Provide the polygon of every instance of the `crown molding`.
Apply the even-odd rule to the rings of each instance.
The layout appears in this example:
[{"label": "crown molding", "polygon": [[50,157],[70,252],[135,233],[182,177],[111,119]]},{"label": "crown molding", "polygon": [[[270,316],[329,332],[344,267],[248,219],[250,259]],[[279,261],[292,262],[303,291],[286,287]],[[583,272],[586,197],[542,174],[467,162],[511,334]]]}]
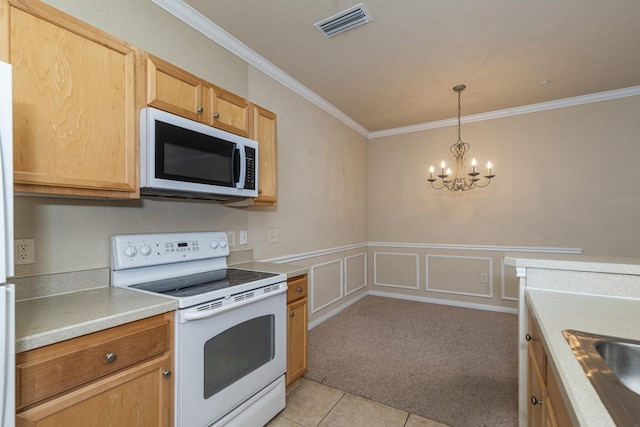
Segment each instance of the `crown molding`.
[{"label": "crown molding", "polygon": [[271,63],[227,32],[181,0],[153,0],[151,1],[232,53],[283,85],[365,137],[369,138],[369,131],[360,125],[336,107]]},{"label": "crown molding", "polygon": [[[370,139],[422,131],[436,128],[457,125],[457,118],[443,120],[402,127],[370,132],[333,105],[274,65],[181,0],[150,0],[154,3],[232,53],[318,107],[366,138]],[[461,117],[461,122],[466,123],[489,120],[598,102],[640,95],[640,85],[626,88],[561,99]]]},{"label": "crown molding", "polygon": [[[461,117],[461,123],[468,123],[495,119],[562,108],[635,96],[640,96],[640,86],[633,86],[633,87],[601,92],[540,103],[532,104],[516,107]],[[379,131],[370,132],[368,137],[371,139],[402,134],[427,130],[442,127],[457,125],[457,118],[431,122]]]}]

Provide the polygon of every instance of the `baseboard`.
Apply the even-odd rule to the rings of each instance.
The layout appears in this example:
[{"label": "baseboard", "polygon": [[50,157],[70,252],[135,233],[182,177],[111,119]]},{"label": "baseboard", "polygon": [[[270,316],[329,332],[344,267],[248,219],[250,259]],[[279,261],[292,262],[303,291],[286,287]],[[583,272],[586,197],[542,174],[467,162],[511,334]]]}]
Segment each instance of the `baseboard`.
[{"label": "baseboard", "polygon": [[413,301],[452,306],[458,307],[505,313],[510,314],[518,314],[518,309],[514,308],[500,307],[490,305],[448,300],[408,295],[376,291],[367,291],[355,298],[343,304],[308,324],[308,330],[310,330],[339,313],[351,305],[368,295]]},{"label": "baseboard", "polygon": [[399,299],[422,302],[437,304],[467,308],[512,314],[518,314],[518,309],[515,308],[501,307],[491,305],[449,300],[400,294],[376,291],[369,291],[368,295],[376,296]]},{"label": "baseboard", "polygon": [[368,292],[363,292],[363,293],[334,309],[330,311],[324,315],[313,321],[308,323],[308,330],[312,329],[316,326],[322,323],[330,318],[334,316],[348,307],[368,295]]}]

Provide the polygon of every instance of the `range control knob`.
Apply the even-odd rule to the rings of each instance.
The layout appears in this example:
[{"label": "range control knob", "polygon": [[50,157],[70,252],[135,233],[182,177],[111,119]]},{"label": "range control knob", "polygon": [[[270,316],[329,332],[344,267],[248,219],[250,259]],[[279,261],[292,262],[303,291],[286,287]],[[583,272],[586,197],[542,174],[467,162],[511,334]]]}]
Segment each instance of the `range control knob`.
[{"label": "range control knob", "polygon": [[143,244],[140,249],[140,251],[141,255],[146,256],[150,255],[152,252],[152,248],[147,244]]},{"label": "range control knob", "polygon": [[124,249],[124,255],[129,258],[134,258],[137,253],[135,246],[131,245],[127,245]]},{"label": "range control knob", "polygon": [[217,240],[213,240],[210,242],[210,246],[212,249],[216,249],[218,246],[218,242]]},{"label": "range control knob", "polygon": [[220,247],[225,248],[227,245],[227,240],[225,238],[221,238],[220,241]]}]

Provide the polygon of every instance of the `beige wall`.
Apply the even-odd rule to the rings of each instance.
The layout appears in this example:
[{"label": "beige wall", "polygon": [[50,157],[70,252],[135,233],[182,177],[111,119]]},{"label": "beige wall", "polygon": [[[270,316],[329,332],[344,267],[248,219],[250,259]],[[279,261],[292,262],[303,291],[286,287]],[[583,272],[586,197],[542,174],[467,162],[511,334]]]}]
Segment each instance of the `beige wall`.
[{"label": "beige wall", "polygon": [[[582,249],[584,254],[595,255],[640,257],[638,214],[640,210],[640,145],[637,141],[640,130],[640,96],[466,124],[462,125],[462,139],[472,145],[470,155],[484,165],[489,158],[495,166],[496,177],[489,187],[466,193],[454,193],[430,189],[426,180],[430,163],[437,167],[442,159],[449,161],[448,149],[457,136],[456,127],[449,127],[371,140],[369,147],[369,229],[370,291],[421,300],[441,300],[463,305],[475,305],[516,309],[517,283],[513,269],[503,267],[502,261],[505,251],[527,248],[538,250]],[[481,283],[480,273],[489,274],[489,284]]]},{"label": "beige wall", "polygon": [[471,154],[483,165],[489,158],[495,166],[496,177],[489,187],[463,194],[431,190],[426,181],[429,164],[439,165],[457,136],[454,126],[373,140],[369,143],[369,241],[449,244],[584,248],[585,255],[640,256],[638,216],[640,209],[640,145],[637,140],[640,133],[640,96],[621,99],[473,123],[462,124],[462,139],[471,144]]},{"label": "beige wall", "polygon": [[[297,95],[285,89],[256,69],[250,68],[250,97],[253,101],[278,114],[278,203],[275,208],[267,209],[259,208],[251,209],[249,215],[251,233],[254,237],[253,245],[255,258],[262,259],[327,249],[367,241],[367,140],[359,134],[338,122],[331,116]],[[279,244],[268,244],[267,229],[273,227],[279,229]]]}]

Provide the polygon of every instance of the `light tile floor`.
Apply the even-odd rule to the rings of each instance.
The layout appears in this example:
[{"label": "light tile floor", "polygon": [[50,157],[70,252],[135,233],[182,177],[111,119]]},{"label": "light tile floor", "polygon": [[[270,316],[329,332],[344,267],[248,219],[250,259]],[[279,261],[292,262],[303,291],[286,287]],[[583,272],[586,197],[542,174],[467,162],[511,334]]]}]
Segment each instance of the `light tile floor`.
[{"label": "light tile floor", "polygon": [[449,427],[444,424],[437,422],[336,389],[301,377],[298,386],[287,395],[286,406],[266,427],[429,427]]}]

